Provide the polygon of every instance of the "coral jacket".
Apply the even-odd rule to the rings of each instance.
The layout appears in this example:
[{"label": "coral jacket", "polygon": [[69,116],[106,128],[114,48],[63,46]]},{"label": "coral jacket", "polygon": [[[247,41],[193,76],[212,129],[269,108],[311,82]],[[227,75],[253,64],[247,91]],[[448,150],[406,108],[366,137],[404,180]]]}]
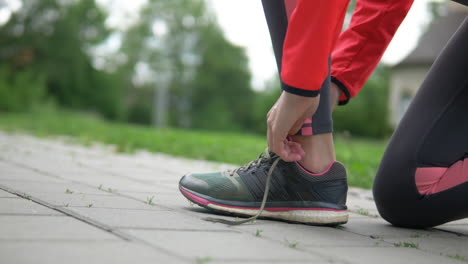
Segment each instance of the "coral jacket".
[{"label": "coral jacket", "polygon": [[[331,71],[332,79],[343,91],[340,101],[342,105],[358,93],[377,65],[396,31],[411,7],[413,0],[358,0],[349,27],[340,34],[349,0],[289,0],[285,0],[286,8],[292,12],[289,16],[289,23],[283,48],[283,54],[281,75],[282,81],[287,85],[283,88],[288,92],[304,96],[316,96],[328,73],[328,58],[332,54],[332,66]],[[296,8],[290,8],[297,2]]]}]

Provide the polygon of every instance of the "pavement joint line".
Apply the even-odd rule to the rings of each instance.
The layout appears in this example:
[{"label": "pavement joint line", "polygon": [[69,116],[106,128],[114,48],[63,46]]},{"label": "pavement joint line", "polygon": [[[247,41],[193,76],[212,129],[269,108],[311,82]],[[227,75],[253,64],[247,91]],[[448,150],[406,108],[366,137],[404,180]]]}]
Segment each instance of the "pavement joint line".
[{"label": "pavement joint line", "polygon": [[26,194],[26,193],[14,190],[1,184],[0,185],[0,189],[5,191],[19,196],[25,199],[30,200],[38,204],[48,208],[59,212],[83,222],[93,226],[104,231],[111,233],[116,236],[124,240],[128,241],[131,239],[124,235],[119,232],[115,232],[112,228],[106,225],[89,218],[76,213],[73,211],[57,206],[55,206],[43,200]]},{"label": "pavement joint line", "polygon": [[444,229],[442,228],[437,227],[433,228],[435,229],[442,232],[453,234],[460,237],[468,237],[468,235],[463,233],[461,233],[454,231]]}]

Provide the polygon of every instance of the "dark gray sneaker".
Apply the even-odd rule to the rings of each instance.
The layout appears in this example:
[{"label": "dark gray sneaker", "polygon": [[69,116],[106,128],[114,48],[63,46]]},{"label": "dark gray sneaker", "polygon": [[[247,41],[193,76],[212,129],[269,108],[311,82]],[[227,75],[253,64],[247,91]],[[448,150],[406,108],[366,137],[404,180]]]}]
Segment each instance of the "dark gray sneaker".
[{"label": "dark gray sneaker", "polygon": [[[348,214],[346,205],[347,187],[346,171],[343,165],[338,162],[332,163],[327,170],[319,174],[311,174],[295,162],[285,162],[280,159],[272,173],[267,201],[265,207],[260,216],[274,219],[318,225],[335,225],[347,223]],[[187,199],[201,206],[212,210],[246,216],[252,216],[257,214],[260,208],[265,189],[268,172],[273,162],[278,156],[272,153],[266,153],[248,164],[237,169],[214,173],[192,174],[183,176],[179,184],[180,191]]]}]

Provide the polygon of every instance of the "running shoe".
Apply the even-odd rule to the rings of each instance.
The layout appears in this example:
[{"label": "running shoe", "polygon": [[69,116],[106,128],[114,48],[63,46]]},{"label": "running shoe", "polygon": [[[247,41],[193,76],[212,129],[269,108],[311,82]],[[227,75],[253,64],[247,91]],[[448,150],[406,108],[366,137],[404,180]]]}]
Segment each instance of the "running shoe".
[{"label": "running shoe", "polygon": [[[342,164],[335,161],[323,172],[319,174],[310,173],[297,162],[286,162],[280,159],[276,154],[267,151],[257,159],[236,169],[212,173],[190,174],[183,176],[179,183],[179,188],[181,192],[188,200],[205,208],[219,212],[243,216],[254,216],[260,213],[259,217],[317,225],[336,225],[345,224],[348,220],[346,201],[348,187],[347,183],[346,170]],[[268,191],[267,196],[262,208],[262,202],[266,190]],[[268,183],[269,173],[271,177]]]}]

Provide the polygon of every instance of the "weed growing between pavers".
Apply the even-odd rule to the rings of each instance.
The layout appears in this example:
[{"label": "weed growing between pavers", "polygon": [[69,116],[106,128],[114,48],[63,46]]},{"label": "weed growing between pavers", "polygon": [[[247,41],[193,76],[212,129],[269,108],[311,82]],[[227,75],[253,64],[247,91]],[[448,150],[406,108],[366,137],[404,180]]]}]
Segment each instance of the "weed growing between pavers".
[{"label": "weed growing between pavers", "polygon": [[287,244],[289,248],[297,248],[297,247],[299,243],[298,241],[288,241],[286,238],[285,241]]},{"label": "weed growing between pavers", "polygon": [[361,208],[359,208],[359,209],[355,211],[357,213],[364,216],[369,216],[369,214],[368,210]]},{"label": "weed growing between pavers", "polygon": [[397,243],[394,243],[394,246],[397,247],[402,247],[413,248],[417,249],[419,248],[419,244],[411,242],[401,242],[401,241]]},{"label": "weed growing between pavers", "polygon": [[451,258],[457,260],[465,262],[468,262],[468,257],[456,254],[457,255],[446,255],[446,256]]},{"label": "weed growing between pavers", "polygon": [[75,193],[71,190],[69,190],[68,187],[65,191],[66,194],[72,194]]},{"label": "weed growing between pavers", "polygon": [[153,202],[153,198],[154,200],[155,196],[150,196],[152,197],[147,197],[147,204],[151,205],[155,204]]},{"label": "weed growing between pavers", "polygon": [[261,232],[262,234],[263,230],[257,229],[255,235],[255,236],[260,237],[261,237]]},{"label": "weed growing between pavers", "polygon": [[204,264],[208,263],[212,261],[212,258],[208,256],[206,257],[197,257],[196,260],[196,264]]},{"label": "weed growing between pavers", "polygon": [[85,207],[91,208],[93,206],[92,202],[91,204],[89,204]]}]

